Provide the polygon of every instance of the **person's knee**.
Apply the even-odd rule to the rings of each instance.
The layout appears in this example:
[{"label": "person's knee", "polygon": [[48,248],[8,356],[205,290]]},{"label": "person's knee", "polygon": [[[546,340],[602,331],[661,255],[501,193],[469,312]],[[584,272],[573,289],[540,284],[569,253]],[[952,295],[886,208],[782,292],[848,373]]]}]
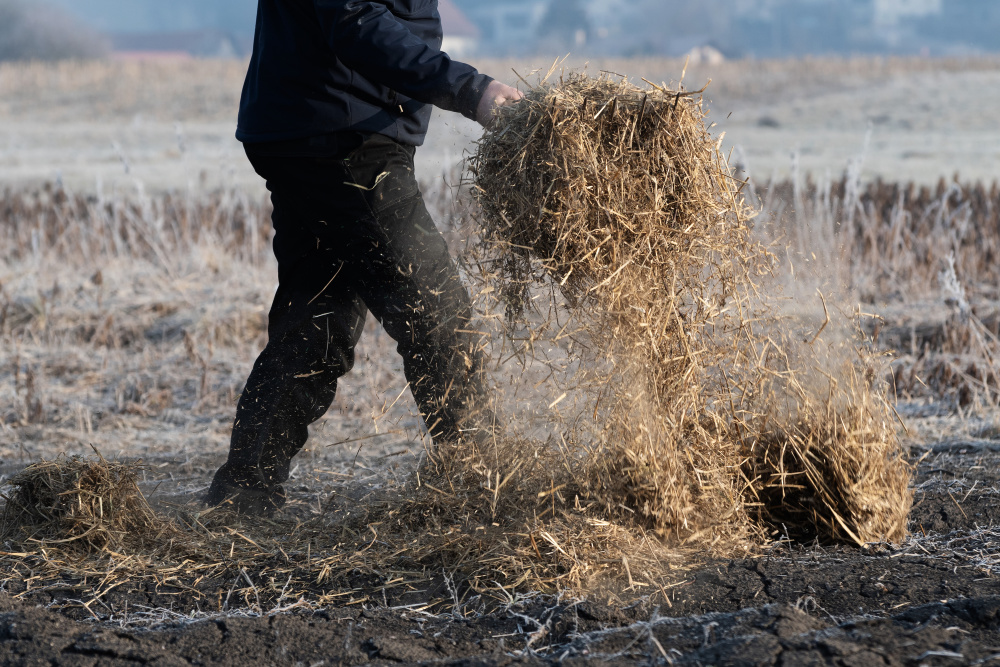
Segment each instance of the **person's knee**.
[{"label": "person's knee", "polygon": [[336,341],[331,341],[330,345],[324,352],[323,363],[329,373],[336,379],[350,372],[355,367],[355,350],[353,344],[349,344]]}]

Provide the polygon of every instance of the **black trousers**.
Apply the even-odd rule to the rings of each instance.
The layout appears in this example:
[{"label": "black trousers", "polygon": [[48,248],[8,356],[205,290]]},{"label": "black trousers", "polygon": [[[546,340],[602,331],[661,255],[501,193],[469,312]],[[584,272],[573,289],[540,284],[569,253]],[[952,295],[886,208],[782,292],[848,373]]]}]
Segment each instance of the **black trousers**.
[{"label": "black trousers", "polygon": [[278,263],[279,286],[269,315],[269,342],[257,360],[238,404],[228,460],[217,473],[206,501],[216,504],[234,495],[264,493],[265,506],[283,501],[279,485],[288,478],[291,459],[307,442],[307,425],[322,417],[334,399],[338,379],[354,366],[354,350],[369,310],[396,342],[406,377],[433,440],[459,440],[464,430],[476,431],[488,421],[482,399],[480,337],[472,331],[472,307],[446,245],[426,209],[414,176],[413,149],[379,135],[358,138],[347,152],[331,157],[286,157],[247,152],[256,171],[265,179],[273,201],[274,250]]}]

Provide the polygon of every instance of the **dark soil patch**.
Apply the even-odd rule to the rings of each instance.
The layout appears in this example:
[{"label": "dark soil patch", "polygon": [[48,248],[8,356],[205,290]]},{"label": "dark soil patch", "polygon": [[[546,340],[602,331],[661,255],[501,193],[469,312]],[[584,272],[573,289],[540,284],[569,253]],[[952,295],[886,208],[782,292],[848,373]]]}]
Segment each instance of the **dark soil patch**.
[{"label": "dark soil patch", "polygon": [[393,664],[427,664],[500,665],[592,662],[615,664],[655,662],[690,665],[908,665],[983,664],[996,658],[1000,597],[984,597],[926,604],[885,618],[864,618],[842,622],[816,614],[810,606],[769,605],[740,611],[677,618],[644,613],[642,620],[623,625],[623,618],[598,620],[591,609],[575,605],[533,606],[474,619],[430,618],[388,610],[357,610],[329,609],[314,614],[248,618],[224,618],[150,630],[125,629],[77,623],[51,611],[29,608],[0,613],[0,660],[4,664],[93,665],[286,664],[290,665]]}]

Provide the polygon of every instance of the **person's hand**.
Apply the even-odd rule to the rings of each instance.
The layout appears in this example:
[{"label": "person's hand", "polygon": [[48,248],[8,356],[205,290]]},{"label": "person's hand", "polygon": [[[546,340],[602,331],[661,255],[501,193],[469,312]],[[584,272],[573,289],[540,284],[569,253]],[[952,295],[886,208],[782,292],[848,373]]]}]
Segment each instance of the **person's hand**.
[{"label": "person's hand", "polygon": [[488,86],[477,108],[477,120],[483,127],[490,128],[496,120],[497,111],[502,107],[516,103],[524,98],[524,94],[515,88],[494,80]]}]

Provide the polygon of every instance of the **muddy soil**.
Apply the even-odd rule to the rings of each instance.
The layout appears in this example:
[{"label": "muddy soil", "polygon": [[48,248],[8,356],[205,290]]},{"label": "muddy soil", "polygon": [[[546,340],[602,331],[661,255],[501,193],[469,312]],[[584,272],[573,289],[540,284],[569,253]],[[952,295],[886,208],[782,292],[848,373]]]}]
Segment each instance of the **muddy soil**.
[{"label": "muddy soil", "polygon": [[620,611],[577,605],[529,608],[472,620],[430,619],[383,610],[325,610],[311,615],[219,619],[148,631],[84,625],[40,608],[0,613],[0,633],[4,664],[86,665],[293,664],[309,665],[438,663],[472,665],[544,664],[552,663],[579,664],[592,661],[612,664],[661,663],[687,665],[892,665],[987,664],[997,660],[999,596],[928,603],[885,617],[860,616],[846,621],[816,616],[815,609],[775,603],[738,611],[676,618],[643,611]]},{"label": "muddy soil", "polygon": [[363,602],[306,611],[287,611],[269,614],[244,611],[212,612],[213,591],[226,582],[205,581],[186,593],[164,586],[120,587],[88,610],[73,602],[80,594],[72,587],[27,593],[15,583],[0,595],[0,664],[90,665],[105,664],[299,664],[304,665],[430,663],[499,665],[598,661],[618,664],[763,665],[917,665],[1000,664],[1000,507],[998,503],[1000,441],[962,438],[914,450],[919,462],[910,540],[897,547],[875,545],[867,549],[791,544],[780,539],[760,558],[704,562],[668,591],[652,594],[648,587],[608,592],[583,600],[534,595],[501,602],[471,597],[449,610],[426,603],[444,593],[443,581],[420,594],[370,596]]}]

